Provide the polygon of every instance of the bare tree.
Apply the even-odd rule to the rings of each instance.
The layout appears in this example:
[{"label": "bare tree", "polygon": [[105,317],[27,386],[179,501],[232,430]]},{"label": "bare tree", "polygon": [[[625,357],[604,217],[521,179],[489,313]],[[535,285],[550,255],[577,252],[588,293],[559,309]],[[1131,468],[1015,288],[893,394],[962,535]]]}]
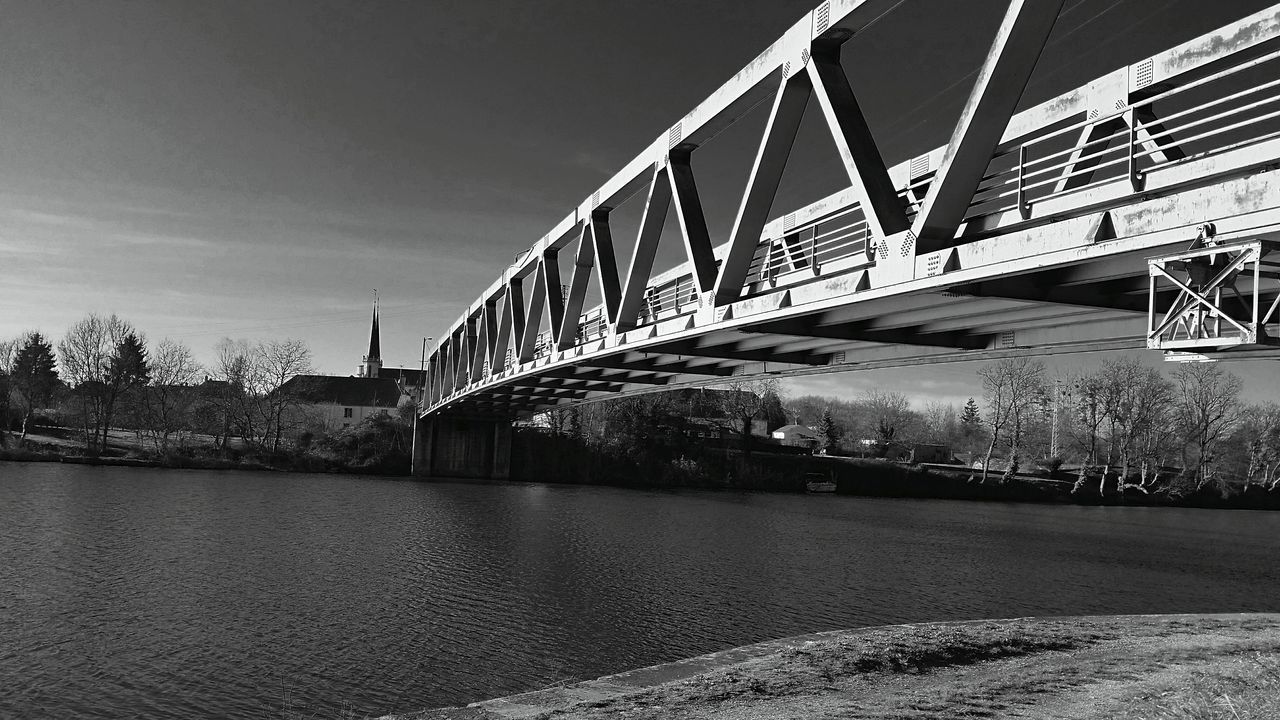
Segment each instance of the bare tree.
[{"label": "bare tree", "polygon": [[[1133,452],[1138,464],[1139,478],[1138,489],[1148,493],[1160,480],[1161,468],[1168,464],[1167,460],[1180,451],[1173,398],[1173,385],[1165,381],[1158,396],[1151,398],[1151,408],[1150,421],[1143,423],[1135,429],[1135,439]],[[1134,487],[1126,482],[1121,488]]]},{"label": "bare tree", "polygon": [[[1131,488],[1147,493],[1148,477],[1145,471],[1139,484],[1128,483],[1130,472],[1139,456],[1148,455],[1159,448],[1159,428],[1168,428],[1173,399],[1173,385],[1156,370],[1143,365],[1134,357],[1125,357],[1104,363],[1106,410],[1111,431],[1108,466],[1114,458],[1119,464],[1118,491]],[[1104,474],[1098,493],[1103,493]],[[1144,456],[1142,461],[1149,462],[1152,458]]]},{"label": "bare tree", "polygon": [[953,404],[932,401],[925,404],[922,415],[924,430],[924,439],[929,442],[947,445],[955,449],[960,438],[960,427],[959,416]]},{"label": "bare tree", "polygon": [[1105,376],[1099,371],[1080,375],[1066,383],[1072,409],[1072,437],[1084,452],[1084,457],[1080,465],[1078,477],[1072,489],[1072,493],[1078,492],[1085,484],[1088,468],[1098,465],[1098,442],[1101,428],[1106,418],[1105,411]]},{"label": "bare tree", "polygon": [[1239,419],[1241,382],[1237,376],[1223,370],[1215,363],[1185,363],[1173,373],[1176,410],[1183,443],[1183,471],[1194,468],[1193,475],[1197,491],[1212,479],[1217,449]]},{"label": "bare tree", "polygon": [[197,399],[195,384],[199,381],[202,371],[190,348],[183,343],[165,338],[152,350],[150,366],[152,383],[142,393],[141,412],[142,426],[149,435],[156,450],[162,453],[167,452],[172,435],[189,427],[191,410]]},{"label": "bare tree", "polygon": [[105,449],[115,404],[121,393],[138,383],[145,375],[145,364],[140,367],[134,350],[141,342],[134,328],[114,314],[105,317],[92,313],[72,325],[58,346],[59,360],[63,375],[72,387],[81,407],[86,449],[91,452],[100,452]]},{"label": "bare tree", "polygon": [[295,376],[313,373],[312,354],[304,341],[290,339],[266,341],[251,345],[246,341],[223,339],[216,348],[218,372],[225,384],[223,406],[228,432],[232,426],[243,440],[265,450],[278,453],[283,437],[294,421],[305,422],[304,414],[293,412],[302,404],[305,388],[295,384],[293,393],[281,388]]},{"label": "bare tree", "polygon": [[286,392],[283,388],[285,383],[296,376],[314,373],[314,367],[311,352],[306,343],[300,340],[287,339],[268,341],[257,345],[255,366],[263,394],[264,414],[267,418],[272,452],[278,452],[282,438],[288,428],[289,421],[298,416],[291,412],[302,403],[301,395],[304,388],[295,388],[295,392]]},{"label": "bare tree", "polygon": [[254,429],[255,414],[252,410],[250,376],[252,348],[246,340],[235,340],[224,338],[215,345],[216,364],[214,370],[221,383],[214,401],[220,414],[221,436],[221,448],[225,449],[233,429],[237,431],[242,439],[256,436]]},{"label": "bare tree", "polygon": [[769,396],[779,396],[779,384],[776,378],[769,377],[734,381],[721,388],[722,392],[718,394],[722,411],[727,419],[732,423],[732,429],[739,435],[744,456],[750,454],[751,433],[753,422],[756,418],[764,419],[769,403]]},{"label": "bare tree", "polygon": [[1280,406],[1272,402],[1245,407],[1235,434],[1240,436],[1239,440],[1247,456],[1247,463],[1244,473],[1244,488],[1255,482],[1268,490],[1274,490],[1280,483]]},{"label": "bare tree", "polygon": [[1042,362],[1024,357],[1003,359],[987,365],[977,372],[982,381],[988,409],[988,421],[991,431],[991,439],[987,449],[983,466],[982,483],[987,479],[991,458],[1001,434],[1009,434],[1010,443],[1009,476],[1016,464],[1023,426],[1036,404],[1040,402],[1045,395],[1046,371]]},{"label": "bare tree", "polygon": [[904,439],[912,439],[916,432],[919,422],[918,417],[911,407],[909,399],[902,393],[880,389],[873,389],[864,393],[859,400],[870,431],[877,433],[883,441],[891,438]]}]

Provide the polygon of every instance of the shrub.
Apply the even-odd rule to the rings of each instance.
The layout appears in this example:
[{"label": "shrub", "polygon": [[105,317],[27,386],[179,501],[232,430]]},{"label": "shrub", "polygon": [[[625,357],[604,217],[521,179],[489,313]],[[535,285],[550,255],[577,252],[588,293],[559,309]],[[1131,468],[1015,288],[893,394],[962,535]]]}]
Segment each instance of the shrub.
[{"label": "shrub", "polygon": [[1064,459],[1061,456],[1055,455],[1039,459],[1036,463],[1037,468],[1051,476],[1055,476],[1060,470],[1064,463]]}]

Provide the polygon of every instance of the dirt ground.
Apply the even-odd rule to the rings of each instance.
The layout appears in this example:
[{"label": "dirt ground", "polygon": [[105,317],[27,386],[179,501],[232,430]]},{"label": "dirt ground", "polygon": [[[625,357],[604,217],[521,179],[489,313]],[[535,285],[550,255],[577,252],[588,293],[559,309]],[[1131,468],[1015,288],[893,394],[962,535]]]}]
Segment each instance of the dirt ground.
[{"label": "dirt ground", "polygon": [[913,720],[951,720],[955,718],[1034,718],[1038,720],[1275,720],[1280,718],[1280,615],[1200,615],[1011,620],[898,626],[819,634],[742,648],[671,664],[457,708],[433,710],[402,716],[399,720],[445,720],[515,718],[581,720],[600,718],[731,720],[835,718]]}]

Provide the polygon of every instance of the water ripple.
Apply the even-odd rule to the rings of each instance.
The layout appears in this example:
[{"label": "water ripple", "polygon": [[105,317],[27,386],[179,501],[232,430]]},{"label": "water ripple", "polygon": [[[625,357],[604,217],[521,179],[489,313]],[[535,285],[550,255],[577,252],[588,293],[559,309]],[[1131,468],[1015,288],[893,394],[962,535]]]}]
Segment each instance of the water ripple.
[{"label": "water ripple", "polygon": [[563,486],[424,483],[306,475],[141,470],[4,463],[0,465],[0,632],[0,717],[267,719],[281,717],[282,707],[323,717],[345,707],[367,715],[459,703],[802,632],[883,623],[1037,614],[1280,610],[1280,514],[1123,508],[1076,508],[691,492],[649,492]]}]

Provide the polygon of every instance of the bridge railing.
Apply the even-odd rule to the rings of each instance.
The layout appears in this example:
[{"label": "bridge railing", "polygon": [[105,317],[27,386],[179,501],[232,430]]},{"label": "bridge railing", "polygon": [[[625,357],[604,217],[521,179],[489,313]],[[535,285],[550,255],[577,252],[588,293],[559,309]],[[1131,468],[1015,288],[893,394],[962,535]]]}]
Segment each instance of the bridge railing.
[{"label": "bridge railing", "polygon": [[1280,137],[1276,122],[1280,110],[1280,50],[1129,103],[1117,104],[1115,115],[1109,118],[1088,118],[1026,140],[995,155],[964,220],[978,228],[965,234],[980,236],[984,228],[996,225],[984,221],[1015,210],[1025,219],[1034,218],[1037,204],[1127,178],[1135,191],[1142,191],[1146,175],[1191,159]]}]

